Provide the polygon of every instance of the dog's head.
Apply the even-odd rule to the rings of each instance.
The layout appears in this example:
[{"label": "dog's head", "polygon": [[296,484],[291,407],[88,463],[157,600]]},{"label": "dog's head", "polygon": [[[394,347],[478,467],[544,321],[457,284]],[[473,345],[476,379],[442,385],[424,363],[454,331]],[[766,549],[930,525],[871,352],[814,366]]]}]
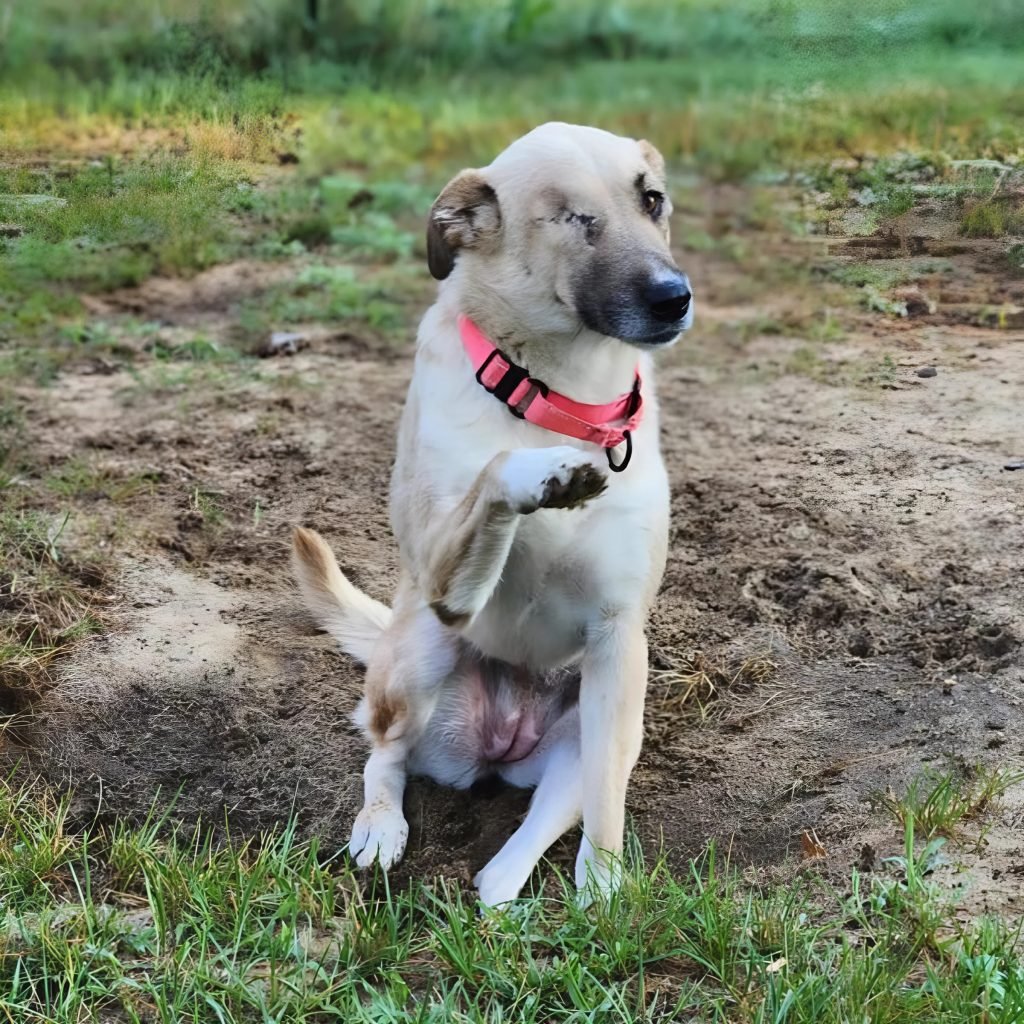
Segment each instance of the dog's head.
[{"label": "dog's head", "polygon": [[440,280],[456,273],[465,292],[479,296],[481,304],[513,310],[532,331],[570,334],[582,328],[638,345],[664,345],[690,326],[693,314],[689,281],[677,266],[670,252],[668,219],[672,207],[667,195],[663,158],[650,143],[621,137],[593,128],[550,122],[513,143],[487,167],[462,171],[447,185],[433,205],[428,228],[428,261],[432,275]]}]

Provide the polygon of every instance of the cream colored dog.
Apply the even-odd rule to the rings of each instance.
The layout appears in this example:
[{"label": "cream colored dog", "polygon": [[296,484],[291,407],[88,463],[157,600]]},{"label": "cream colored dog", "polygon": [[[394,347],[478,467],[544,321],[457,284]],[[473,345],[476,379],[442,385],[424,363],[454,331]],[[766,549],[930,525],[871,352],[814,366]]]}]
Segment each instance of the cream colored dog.
[{"label": "cream colored dog", "polygon": [[[415,366],[401,425],[391,491],[392,524],[401,552],[401,575],[392,611],[359,592],[343,577],[326,543],[310,530],[295,531],[294,564],[307,604],[345,649],[367,665],[365,694],[357,716],[373,747],[365,768],[365,803],[354,824],[350,849],[360,865],[393,865],[404,852],[408,829],[401,804],[409,771],[462,787],[484,775],[499,774],[513,784],[538,787],[524,823],[476,878],[482,902],[493,906],[515,898],[548,846],[583,817],[575,880],[582,891],[607,891],[617,883],[628,780],[640,751],[647,672],[646,617],[662,576],[666,552],[670,492],[659,448],[651,353],[673,341],[693,320],[689,284],[670,256],[663,159],[651,145],[586,127],[548,123],[515,142],[485,168],[460,172],[432,207],[428,232],[429,269],[443,284],[420,326]],[[623,413],[619,422],[587,424],[612,407]],[[579,416],[550,412],[556,399]]]}]

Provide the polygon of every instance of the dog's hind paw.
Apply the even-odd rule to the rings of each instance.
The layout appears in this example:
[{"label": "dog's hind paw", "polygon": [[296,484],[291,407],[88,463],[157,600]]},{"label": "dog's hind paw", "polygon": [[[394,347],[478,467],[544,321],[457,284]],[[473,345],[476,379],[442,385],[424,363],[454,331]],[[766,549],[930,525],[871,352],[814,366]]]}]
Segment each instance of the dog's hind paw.
[{"label": "dog's hind paw", "polygon": [[607,472],[594,461],[592,454],[570,446],[556,446],[539,449],[518,449],[510,452],[502,473],[512,507],[522,514],[528,514],[540,508],[571,508],[583,504],[602,493],[607,485]]},{"label": "dog's hind paw", "polygon": [[404,853],[408,836],[408,825],[401,811],[393,808],[376,806],[372,808],[364,807],[359,813],[354,823],[348,851],[354,858],[358,867],[367,868],[377,861],[383,869],[387,870],[399,861]]}]

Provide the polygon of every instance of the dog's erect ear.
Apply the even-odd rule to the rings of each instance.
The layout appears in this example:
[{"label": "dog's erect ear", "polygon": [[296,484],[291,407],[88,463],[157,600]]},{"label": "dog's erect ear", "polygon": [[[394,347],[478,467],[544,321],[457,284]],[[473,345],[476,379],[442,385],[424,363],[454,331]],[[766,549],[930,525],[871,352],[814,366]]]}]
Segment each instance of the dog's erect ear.
[{"label": "dog's erect ear", "polygon": [[457,250],[474,246],[499,229],[501,221],[497,195],[479,171],[470,169],[461,172],[451,180],[435,201],[431,209],[427,232],[428,266],[433,277],[439,280],[447,278],[453,269]]},{"label": "dog's erect ear", "polygon": [[663,157],[659,151],[647,140],[641,139],[637,143],[644,158],[650,168],[659,178],[664,179],[665,171],[665,162]]}]

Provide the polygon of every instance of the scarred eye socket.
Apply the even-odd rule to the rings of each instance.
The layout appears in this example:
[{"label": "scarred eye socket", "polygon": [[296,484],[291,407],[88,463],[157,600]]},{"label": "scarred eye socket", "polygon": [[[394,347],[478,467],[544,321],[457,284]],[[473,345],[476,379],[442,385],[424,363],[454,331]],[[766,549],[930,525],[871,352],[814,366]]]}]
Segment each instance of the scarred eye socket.
[{"label": "scarred eye socket", "polygon": [[644,211],[653,219],[657,220],[661,216],[665,198],[663,194],[655,190],[645,190],[642,195],[642,202]]}]

